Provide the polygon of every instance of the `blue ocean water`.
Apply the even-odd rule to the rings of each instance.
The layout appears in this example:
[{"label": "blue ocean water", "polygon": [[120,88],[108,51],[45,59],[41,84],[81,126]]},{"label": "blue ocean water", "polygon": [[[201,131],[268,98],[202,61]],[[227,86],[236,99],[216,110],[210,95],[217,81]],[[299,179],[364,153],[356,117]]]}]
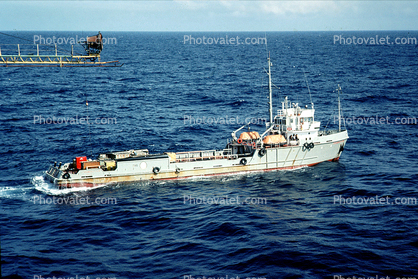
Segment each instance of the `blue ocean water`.
[{"label": "blue ocean water", "polygon": [[[106,278],[286,278],[397,277],[418,276],[418,205],[417,172],[418,160],[417,95],[418,45],[334,45],[334,35],[373,37],[418,37],[418,32],[371,32],[170,33],[102,32],[104,36],[117,38],[117,45],[105,45],[101,60],[120,60],[124,65],[118,68],[0,68],[1,174],[0,178],[1,224],[1,274],[7,278],[73,277]],[[162,182],[158,181],[115,184],[95,189],[57,190],[42,178],[42,174],[53,161],[69,162],[76,156],[95,156],[102,152],[146,148],[153,152],[222,149],[232,131],[240,126],[236,123],[198,124],[184,119],[268,117],[266,64],[268,50],[273,63],[274,105],[277,109],[284,95],[303,105],[311,103],[304,76],[308,81],[318,119],[323,127],[336,128],[337,102],[336,88],[339,83],[343,87],[342,108],[350,138],[339,162],[326,162],[313,167],[295,170]],[[200,37],[267,37],[269,45],[223,45],[183,44],[185,34]],[[35,118],[86,118],[117,119],[106,124],[38,124]],[[266,202],[243,204],[193,203],[188,199],[219,198],[255,198]],[[94,35],[69,32],[7,32],[32,41],[34,35],[64,37]],[[384,198],[390,204],[353,204],[353,197],[363,201]],[[17,38],[0,35],[1,44],[28,43]],[[64,203],[69,200],[112,201],[117,203]],[[251,128],[261,132],[265,124],[256,122]],[[410,199],[409,204],[394,204],[396,199],[401,202]]]}]

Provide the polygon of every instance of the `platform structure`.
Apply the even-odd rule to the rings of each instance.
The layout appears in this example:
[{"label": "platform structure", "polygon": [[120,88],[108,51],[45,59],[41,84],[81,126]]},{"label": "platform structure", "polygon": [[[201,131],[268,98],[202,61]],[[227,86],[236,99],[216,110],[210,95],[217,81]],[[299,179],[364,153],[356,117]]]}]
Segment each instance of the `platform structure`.
[{"label": "platform structure", "polygon": [[71,45],[71,52],[62,51],[57,45],[27,44],[15,44],[13,45],[7,44],[5,45],[0,45],[0,67],[58,67],[76,67],[74,66],[85,67],[101,66],[114,67],[121,66],[118,61],[108,61],[102,62],[100,59],[100,53],[95,53],[87,52],[87,55],[74,54],[74,45]]}]

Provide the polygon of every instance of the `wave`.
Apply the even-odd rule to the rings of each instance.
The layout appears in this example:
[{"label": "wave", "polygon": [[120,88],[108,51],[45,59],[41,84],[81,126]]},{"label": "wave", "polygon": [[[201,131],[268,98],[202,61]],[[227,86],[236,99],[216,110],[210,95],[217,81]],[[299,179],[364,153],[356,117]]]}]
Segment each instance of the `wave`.
[{"label": "wave", "polygon": [[387,89],[398,89],[411,87],[413,85],[407,84],[397,84],[399,85],[388,86]]},{"label": "wave", "polygon": [[97,186],[93,187],[81,187],[71,188],[59,189],[53,184],[45,180],[44,176],[36,176],[32,178],[31,182],[36,190],[50,196],[58,196],[65,195],[78,192],[85,192],[90,191],[94,189],[105,187],[111,185],[109,184],[98,184]]},{"label": "wave", "polygon": [[347,99],[350,101],[357,102],[365,103],[363,102],[373,102],[375,105],[376,101],[380,101],[378,102],[388,101],[398,101],[398,99],[385,96],[377,95],[369,95],[365,96],[356,98],[351,98]]},{"label": "wave", "polygon": [[5,187],[0,188],[0,198],[9,199],[14,199],[26,200],[30,199],[26,197],[27,191],[27,189],[20,187],[7,186]]}]

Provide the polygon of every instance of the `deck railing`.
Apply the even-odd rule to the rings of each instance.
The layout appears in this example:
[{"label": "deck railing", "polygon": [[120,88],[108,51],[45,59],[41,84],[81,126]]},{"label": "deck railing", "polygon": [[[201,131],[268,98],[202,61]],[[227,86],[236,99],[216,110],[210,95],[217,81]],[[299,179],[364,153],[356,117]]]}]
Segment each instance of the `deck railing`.
[{"label": "deck railing", "polygon": [[177,152],[176,155],[176,162],[184,162],[193,161],[206,160],[223,159],[238,158],[238,154],[232,154],[232,149],[225,149],[223,150],[209,150],[199,151],[181,152]]}]

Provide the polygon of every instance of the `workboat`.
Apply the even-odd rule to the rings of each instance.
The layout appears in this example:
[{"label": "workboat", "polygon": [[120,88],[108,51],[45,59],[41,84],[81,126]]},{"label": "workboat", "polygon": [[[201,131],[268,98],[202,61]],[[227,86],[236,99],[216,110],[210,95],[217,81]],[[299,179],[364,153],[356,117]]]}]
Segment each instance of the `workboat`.
[{"label": "workboat", "polygon": [[340,158],[348,137],[347,129],[341,129],[340,87],[338,84],[338,110],[339,128],[334,130],[320,130],[320,122],[315,120],[315,111],[313,102],[303,108],[296,103],[291,103],[286,96],[276,114],[273,118],[271,70],[272,65],[268,57],[269,99],[269,121],[266,125],[266,129],[261,135],[255,131],[244,131],[237,135],[247,124],[232,132],[231,137],[223,150],[208,150],[181,152],[168,152],[157,154],[150,154],[147,149],[134,149],[125,151],[104,153],[99,155],[97,159],[89,159],[85,156],[77,157],[71,162],[63,164],[54,163],[45,173],[46,178],[60,188],[85,187],[94,187],[114,183],[147,180],[160,180],[181,179],[193,177],[222,175],[239,173],[269,171],[291,169],[312,166],[325,161],[336,161]]}]

